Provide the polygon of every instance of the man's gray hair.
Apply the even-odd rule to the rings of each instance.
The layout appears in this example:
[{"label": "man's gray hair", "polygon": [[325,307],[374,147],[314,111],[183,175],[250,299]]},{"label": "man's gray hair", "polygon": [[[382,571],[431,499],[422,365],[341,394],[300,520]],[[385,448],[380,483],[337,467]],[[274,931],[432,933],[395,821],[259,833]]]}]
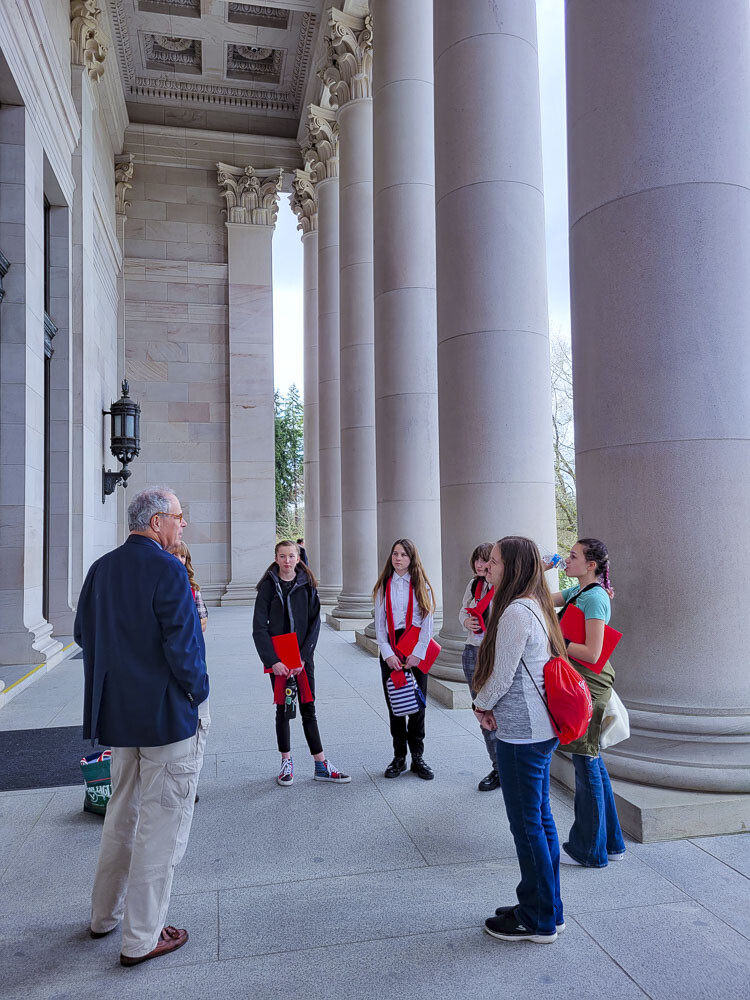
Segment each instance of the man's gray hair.
[{"label": "man's gray hair", "polygon": [[138,492],[128,507],[128,523],[130,531],[147,531],[150,527],[151,518],[158,513],[167,511],[173,499],[177,495],[169,487],[151,487]]}]

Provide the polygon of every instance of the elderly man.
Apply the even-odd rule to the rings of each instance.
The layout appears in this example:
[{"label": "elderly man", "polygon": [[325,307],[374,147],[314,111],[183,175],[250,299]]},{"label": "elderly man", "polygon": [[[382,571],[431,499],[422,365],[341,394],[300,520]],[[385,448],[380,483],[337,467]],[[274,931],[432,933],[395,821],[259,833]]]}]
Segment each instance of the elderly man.
[{"label": "elderly man", "polygon": [[91,936],[97,938],[109,933],[123,921],[120,963],[128,967],[178,949],[188,940],[188,931],[165,925],[175,866],[185,853],[209,720],[198,711],[209,691],[203,639],[185,567],[166,550],[180,541],[185,523],[177,495],[160,487],[139,492],[128,508],[130,534],[124,544],[97,560],[90,569],[80,595],[75,623],[75,638],[83,650],[85,682],[84,709],[84,737],[111,746],[112,797],[108,803],[92,897]]}]

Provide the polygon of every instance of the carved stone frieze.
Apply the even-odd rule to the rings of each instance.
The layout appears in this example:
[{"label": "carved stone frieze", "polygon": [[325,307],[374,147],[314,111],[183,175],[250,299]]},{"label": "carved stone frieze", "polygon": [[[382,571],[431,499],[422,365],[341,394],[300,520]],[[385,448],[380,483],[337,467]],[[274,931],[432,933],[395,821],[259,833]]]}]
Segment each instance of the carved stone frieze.
[{"label": "carved stone frieze", "polygon": [[126,209],[132,204],[126,198],[128,190],[132,188],[131,182],[134,171],[134,158],[133,154],[124,154],[115,157],[115,193],[116,215],[126,215]]},{"label": "carved stone frieze", "polygon": [[226,201],[227,222],[254,225],[275,226],[278,212],[278,202],[283,174],[283,169],[255,170],[251,165],[244,168],[217,162],[217,176],[221,195]]},{"label": "carved stone frieze", "polygon": [[318,75],[329,89],[332,107],[339,108],[353,100],[372,97],[372,71],[373,43],[372,20],[369,14],[362,18],[356,17],[333,8],[329,11],[328,32],[326,39],[326,62]]},{"label": "carved stone frieze", "polygon": [[97,5],[97,0],[71,0],[70,10],[71,18],[71,59],[73,64],[84,66],[92,80],[98,80],[104,72],[104,63],[108,47],[107,36],[99,25],[99,21],[102,11]]},{"label": "carved stone frieze", "polygon": [[292,183],[292,192],[290,196],[290,204],[298,220],[298,228],[304,235],[317,230],[317,217],[318,207],[315,181],[309,166],[304,169],[297,169]]},{"label": "carved stone frieze", "polygon": [[306,133],[302,148],[303,159],[315,182],[325,179],[338,176],[338,151],[339,131],[335,112],[315,105],[310,105],[306,127]]}]

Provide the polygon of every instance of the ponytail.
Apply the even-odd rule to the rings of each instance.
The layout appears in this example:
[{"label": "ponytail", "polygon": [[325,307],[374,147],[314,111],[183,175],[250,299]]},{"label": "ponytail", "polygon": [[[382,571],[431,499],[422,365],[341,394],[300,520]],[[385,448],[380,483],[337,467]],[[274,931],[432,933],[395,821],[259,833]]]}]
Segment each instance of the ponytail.
[{"label": "ponytail", "polygon": [[[314,575],[309,566],[302,561],[300,557],[300,548],[298,544],[291,540],[281,540],[275,544],[274,556],[276,556],[280,548],[285,547],[289,547],[294,548],[297,553],[298,558],[298,562],[295,567],[296,571],[303,571],[307,578],[307,581],[312,588],[317,588],[318,584]],[[278,570],[278,566],[275,560],[268,567],[256,585],[256,589],[259,589],[264,580],[274,571]]]}]

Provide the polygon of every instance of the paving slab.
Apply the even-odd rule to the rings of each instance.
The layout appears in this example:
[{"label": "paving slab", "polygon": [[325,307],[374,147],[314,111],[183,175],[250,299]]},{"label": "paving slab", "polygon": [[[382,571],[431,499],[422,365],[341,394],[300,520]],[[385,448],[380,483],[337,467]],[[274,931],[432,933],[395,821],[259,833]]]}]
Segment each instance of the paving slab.
[{"label": "paving slab", "polygon": [[711,837],[702,837],[693,841],[697,846],[711,854],[726,864],[750,878],[750,835],[744,833],[741,834]]}]

